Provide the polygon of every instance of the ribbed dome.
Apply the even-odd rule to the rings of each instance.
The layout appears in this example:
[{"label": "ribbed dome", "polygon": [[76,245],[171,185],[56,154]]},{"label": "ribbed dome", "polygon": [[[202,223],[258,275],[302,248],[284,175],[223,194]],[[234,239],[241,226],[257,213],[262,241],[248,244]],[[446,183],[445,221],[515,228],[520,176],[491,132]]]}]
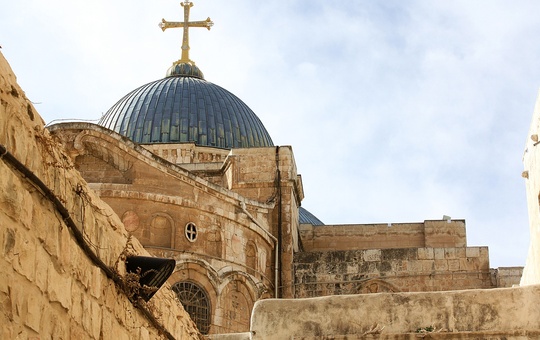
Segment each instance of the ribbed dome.
[{"label": "ribbed dome", "polygon": [[320,225],[324,225],[325,224],[321,221],[314,215],[303,207],[299,207],[299,223],[302,224],[310,224],[316,226]]},{"label": "ribbed dome", "polygon": [[113,106],[100,120],[98,124],[127,137],[133,141],[141,144],[193,142],[197,145],[224,148],[243,148],[273,146],[271,138],[262,123],[252,110],[236,96],[219,86],[199,78],[182,76],[171,76],[144,85],[129,93]]}]

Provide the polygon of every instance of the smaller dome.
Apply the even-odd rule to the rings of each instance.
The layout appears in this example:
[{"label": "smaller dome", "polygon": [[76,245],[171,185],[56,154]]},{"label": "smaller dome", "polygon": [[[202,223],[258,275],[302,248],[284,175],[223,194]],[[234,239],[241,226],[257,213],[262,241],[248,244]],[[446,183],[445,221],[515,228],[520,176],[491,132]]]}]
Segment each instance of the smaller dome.
[{"label": "smaller dome", "polygon": [[167,70],[166,77],[177,76],[193,77],[201,79],[204,79],[204,76],[201,70],[196,66],[194,62],[190,61],[185,62],[177,61]]},{"label": "smaller dome", "polygon": [[302,224],[310,224],[314,226],[323,225],[325,224],[321,221],[315,216],[307,210],[302,207],[299,207],[299,223]]}]

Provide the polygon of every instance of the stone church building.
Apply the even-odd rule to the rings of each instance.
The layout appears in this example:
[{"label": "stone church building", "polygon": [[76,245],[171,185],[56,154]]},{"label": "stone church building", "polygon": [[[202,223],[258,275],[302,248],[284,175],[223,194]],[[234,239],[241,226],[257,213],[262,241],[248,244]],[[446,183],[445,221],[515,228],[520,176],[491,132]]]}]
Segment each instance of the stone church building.
[{"label": "stone church building", "polygon": [[335,225],[325,224],[303,207],[304,189],[291,146],[276,146],[261,120],[241,99],[225,89],[205,79],[202,72],[189,57],[188,27],[212,27],[211,20],[192,22],[188,20],[191,3],[183,2],[185,21],[179,23],[162,21],[162,29],[184,27],[182,57],[171,66],[163,78],[138,87],[123,97],[103,115],[97,124],[75,122],[50,125],[48,129],[62,144],[86,182],[119,216],[129,234],[138,239],[148,252],[159,257],[176,259],[176,267],[168,282],[203,334],[245,332],[250,330],[250,317],[255,301],[267,298],[296,298],[363,293],[392,292],[421,292],[503,287],[519,282],[520,269],[512,268],[490,270],[488,247],[471,247],[467,246],[465,221],[448,218],[411,223]]}]

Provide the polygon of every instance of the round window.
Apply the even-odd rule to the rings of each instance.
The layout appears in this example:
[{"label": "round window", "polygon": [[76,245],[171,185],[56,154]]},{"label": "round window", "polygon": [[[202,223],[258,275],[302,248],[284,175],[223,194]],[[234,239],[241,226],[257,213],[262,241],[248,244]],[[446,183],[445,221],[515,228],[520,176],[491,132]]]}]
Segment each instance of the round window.
[{"label": "round window", "polygon": [[195,224],[191,222],[185,225],[185,235],[188,240],[189,241],[194,243],[197,238],[197,228]]}]

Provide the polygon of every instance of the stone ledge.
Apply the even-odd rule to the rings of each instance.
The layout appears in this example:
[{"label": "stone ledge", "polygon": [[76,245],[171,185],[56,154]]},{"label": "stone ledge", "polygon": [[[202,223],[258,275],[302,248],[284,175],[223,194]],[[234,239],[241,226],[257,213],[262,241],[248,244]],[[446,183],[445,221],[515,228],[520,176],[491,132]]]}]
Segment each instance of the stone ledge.
[{"label": "stone ledge", "polygon": [[417,293],[385,293],[348,295],[301,299],[270,299],[258,301],[253,310],[251,325],[253,340],[262,339],[266,340],[292,338],[315,339],[333,339],[345,336],[356,338],[373,329],[373,324],[384,328],[380,334],[373,334],[373,339],[413,339],[420,334],[414,333],[417,328],[432,326],[436,329],[446,330],[450,333],[427,333],[431,336],[437,334],[437,339],[472,338],[467,335],[477,335],[481,338],[500,339],[510,336],[530,336],[535,339],[540,332],[538,321],[540,317],[540,285],[526,287],[476,290]]}]

